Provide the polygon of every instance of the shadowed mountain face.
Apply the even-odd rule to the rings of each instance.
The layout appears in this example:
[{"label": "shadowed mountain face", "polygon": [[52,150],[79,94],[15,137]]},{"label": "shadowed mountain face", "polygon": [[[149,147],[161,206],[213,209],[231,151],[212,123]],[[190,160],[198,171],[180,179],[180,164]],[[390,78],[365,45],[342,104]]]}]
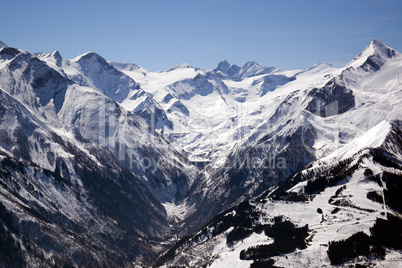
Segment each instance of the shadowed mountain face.
[{"label": "shadowed mountain face", "polygon": [[[34,263],[49,262],[60,260],[73,264],[90,261],[95,264],[102,265],[107,263],[124,265],[128,262],[136,260],[139,255],[153,256],[153,250],[148,246],[143,246],[142,239],[146,239],[150,244],[168,233],[168,225],[164,208],[143,184],[139,175],[131,172],[108,150],[87,142],[85,150],[51,130],[20,103],[1,90],[0,98],[2,103],[1,126],[8,125],[7,129],[2,128],[1,146],[10,150],[1,152],[1,199],[4,206],[4,212],[9,222],[3,221],[5,232],[20,251],[22,260],[26,254],[35,256]],[[43,255],[49,250],[55,251],[53,258],[48,259]],[[89,246],[97,241],[98,247]],[[127,238],[133,243],[127,246]],[[69,256],[64,256],[67,249]],[[5,264],[12,265],[11,261]],[[127,251],[121,248],[127,247]]]},{"label": "shadowed mountain face", "polygon": [[[133,267],[137,265],[196,266],[212,265],[216,267],[273,265],[292,267],[305,258],[313,264],[361,264],[356,254],[386,265],[400,250],[398,243],[386,242],[381,233],[386,227],[399,236],[396,226],[400,216],[398,179],[401,172],[400,125],[401,115],[399,110],[402,91],[397,79],[402,67],[402,59],[399,53],[375,39],[359,55],[343,68],[334,68],[327,64],[318,64],[307,70],[287,71],[248,62],[242,68],[223,61],[213,70],[203,70],[182,63],[165,72],[150,72],[134,64],[108,62],[96,53],[90,52],[71,60],[63,59],[59,52],[32,54],[0,43],[0,230],[0,266]],[[352,245],[369,244],[357,254]],[[352,249],[343,253],[343,245]]]}]

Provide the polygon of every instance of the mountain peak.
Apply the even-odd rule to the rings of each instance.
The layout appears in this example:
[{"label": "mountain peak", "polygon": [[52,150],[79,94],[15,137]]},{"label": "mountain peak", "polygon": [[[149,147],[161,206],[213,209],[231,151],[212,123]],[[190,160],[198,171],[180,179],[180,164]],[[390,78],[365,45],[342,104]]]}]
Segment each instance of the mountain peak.
[{"label": "mountain peak", "polygon": [[243,65],[243,69],[247,69],[255,66],[258,67],[262,67],[256,62],[254,61],[250,61],[248,62]]},{"label": "mountain peak", "polygon": [[370,42],[369,46],[370,45],[378,47],[387,47],[382,41],[376,38],[375,38]]},{"label": "mountain peak", "polygon": [[52,56],[56,59],[58,60],[63,58],[62,57],[59,51],[57,50],[53,52],[52,51],[51,56]]},{"label": "mountain peak", "polygon": [[128,71],[132,71],[140,69],[143,71],[147,71],[145,69],[138,65],[134,63],[123,63],[111,61],[108,61],[108,63],[117,69],[121,71],[123,70]]},{"label": "mountain peak", "polygon": [[261,67],[257,62],[253,61],[248,61],[250,62],[245,63],[239,72],[239,77],[245,78],[246,77],[250,77],[258,75],[268,74],[272,72],[275,68],[273,67]]},{"label": "mountain peak", "polygon": [[83,54],[78,56],[72,60],[76,61],[79,61],[87,59],[96,58],[102,58],[101,56],[94,52],[87,52]]},{"label": "mountain peak", "polygon": [[108,66],[109,65],[105,59],[101,56],[98,54],[94,52],[88,52],[79,56],[72,60],[81,63],[88,63],[88,61],[95,62],[97,62],[104,66]]},{"label": "mountain peak", "polygon": [[220,72],[229,76],[230,77],[237,77],[241,68],[236,65],[231,65],[228,61],[224,60],[220,62],[219,63],[215,69],[213,69],[213,72]]},{"label": "mountain peak", "polygon": [[371,46],[375,53],[380,53],[384,56],[391,58],[395,56],[396,52],[395,50],[387,46],[380,40],[375,38],[370,42],[369,46]]},{"label": "mountain peak", "polygon": [[63,59],[60,53],[57,50],[51,53],[41,53],[43,52],[35,53],[34,56],[35,56],[41,60],[48,62],[52,62],[56,64],[59,68],[60,67]]},{"label": "mountain peak", "polygon": [[182,63],[177,65],[176,65],[170,69],[169,68],[168,72],[171,71],[178,69],[182,69],[193,68],[193,67],[186,63]]},{"label": "mountain peak", "polygon": [[226,60],[224,60],[220,62],[219,61],[218,66],[230,66],[230,63]]},{"label": "mountain peak", "polygon": [[226,73],[226,72],[230,67],[230,65],[228,61],[224,60],[220,62],[219,62],[216,68],[213,70],[214,72],[221,71],[225,73]]},{"label": "mountain peak", "polygon": [[345,66],[352,67],[356,69],[360,67],[364,70],[367,71],[371,70],[374,71],[378,70],[387,60],[396,56],[397,52],[393,49],[387,46],[380,40],[375,38],[369,43],[363,51],[348,64]]}]

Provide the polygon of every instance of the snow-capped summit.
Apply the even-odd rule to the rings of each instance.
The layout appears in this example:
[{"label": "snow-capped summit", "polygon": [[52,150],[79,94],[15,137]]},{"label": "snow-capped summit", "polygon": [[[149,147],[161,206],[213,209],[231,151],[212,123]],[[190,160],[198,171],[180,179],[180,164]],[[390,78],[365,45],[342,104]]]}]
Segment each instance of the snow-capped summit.
[{"label": "snow-capped summit", "polygon": [[39,59],[44,60],[48,62],[54,63],[56,66],[61,67],[62,61],[63,59],[59,51],[57,50],[51,53],[35,53],[34,55],[39,58]]},{"label": "snow-capped summit", "polygon": [[144,69],[138,65],[133,63],[122,63],[111,61],[108,62],[117,69],[123,71],[132,71],[139,70],[139,69],[146,70]]},{"label": "snow-capped summit", "polygon": [[179,69],[180,69],[195,68],[186,63],[182,63],[177,65],[176,65],[168,70],[168,72]]},{"label": "snow-capped summit", "polygon": [[262,67],[256,62],[254,61],[248,61],[250,62],[246,62],[243,66],[242,68],[245,69],[249,69],[254,68],[258,69]]},{"label": "snow-capped summit", "polygon": [[334,68],[333,65],[332,65],[328,63],[322,62],[323,63],[318,63],[314,65],[310,68],[302,72],[306,73],[309,72],[309,73],[316,72],[321,72],[323,70],[330,68]]},{"label": "snow-capped summit", "polygon": [[378,39],[373,39],[365,49],[356,57],[352,61],[345,66],[348,67],[352,67],[356,69],[360,67],[366,71],[375,71],[379,69],[388,59],[395,57],[398,53],[393,49],[387,46],[381,41]]},{"label": "snow-capped summit", "polygon": [[[72,60],[64,60],[57,70],[68,77],[68,78],[82,86],[93,88],[101,92],[113,100],[121,103],[129,95],[130,91],[135,90],[139,88],[135,81],[116,69],[111,65],[102,57],[96,53],[92,52],[88,52],[77,57]],[[49,63],[51,60],[42,57],[41,59]]]},{"label": "snow-capped summit", "polygon": [[253,61],[248,61],[250,62],[246,62],[241,69],[239,76],[244,76],[246,77],[252,75],[257,72],[261,69],[261,67],[257,62]]},{"label": "snow-capped summit", "polygon": [[87,52],[75,58],[74,61],[81,63],[91,61],[90,63],[95,62],[95,61],[105,66],[108,65],[107,61],[101,56],[98,54],[94,52]]},{"label": "snow-capped summit", "polygon": [[389,58],[391,58],[395,56],[397,52],[393,49],[384,44],[381,40],[375,38],[375,39],[372,40],[369,45],[370,46],[372,47],[374,51],[380,53],[385,56],[385,55]]},{"label": "snow-capped summit", "polygon": [[258,63],[254,61],[251,61],[244,64],[239,73],[239,77],[245,78],[248,77],[259,75],[268,74],[272,72],[272,71],[276,69],[273,67],[261,67]]},{"label": "snow-capped summit", "polygon": [[228,70],[231,66],[229,62],[225,60],[224,60],[220,62],[219,62],[216,68],[212,70],[215,72],[220,72],[218,71],[225,73],[227,73]]},{"label": "snow-capped summit", "polygon": [[212,72],[219,73],[220,73],[228,75],[230,77],[237,77],[241,68],[239,66],[235,65],[231,65],[225,60],[220,62],[219,62],[216,68],[212,70],[214,71]]},{"label": "snow-capped summit", "polygon": [[215,72],[217,71],[221,71],[226,72],[231,65],[230,65],[228,61],[224,60],[220,62],[219,62],[217,66],[214,70]]},{"label": "snow-capped summit", "polygon": [[33,55],[41,59],[44,59],[53,58],[58,60],[63,58],[62,57],[59,51],[57,50],[51,53],[44,53],[40,52],[38,53],[34,53]]}]

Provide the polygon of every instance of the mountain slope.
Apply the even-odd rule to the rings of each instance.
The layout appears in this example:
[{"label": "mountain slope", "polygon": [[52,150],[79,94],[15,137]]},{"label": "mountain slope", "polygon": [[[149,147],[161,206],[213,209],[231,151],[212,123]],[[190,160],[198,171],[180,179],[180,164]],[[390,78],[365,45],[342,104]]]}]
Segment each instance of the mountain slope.
[{"label": "mountain slope", "polygon": [[[50,59],[58,53],[49,56],[46,63],[35,56],[23,51],[11,48],[3,48],[0,52],[2,59],[6,59],[0,72],[0,86],[9,93],[27,106],[46,124],[50,124],[61,135],[84,147],[96,144],[111,151],[117,159],[121,160],[121,164],[141,176],[145,176],[142,180],[150,184],[149,189],[157,194],[159,199],[171,201],[175,198],[175,194],[184,195],[192,178],[193,168],[188,166],[186,159],[162,137],[146,124],[143,119],[126,110],[117,103],[105,95],[105,91],[114,87],[108,84],[103,85],[104,89],[95,87],[103,81],[135,81],[116,70],[101,58],[93,53],[86,54],[75,61],[62,60],[62,67],[69,66],[76,72],[79,68],[75,65],[84,66],[91,71],[88,79],[86,72],[73,75],[64,76],[64,69],[53,69]],[[118,86],[124,91],[132,90],[136,92],[140,89],[130,89],[126,83]],[[46,163],[47,159],[37,159],[37,164]],[[71,77],[81,81],[82,85],[75,84]],[[38,56],[44,59],[45,53]],[[144,110],[138,111],[143,116]],[[91,87],[81,86],[85,84]],[[168,189],[163,190],[159,187]]]},{"label": "mountain slope", "polygon": [[[189,266],[227,267],[235,265],[237,267],[269,267],[275,263],[275,267],[321,267],[326,265],[343,263],[352,264],[380,264],[386,267],[396,267],[400,261],[402,246],[400,239],[402,232],[399,225],[402,223],[401,204],[398,197],[401,189],[402,167],[402,144],[400,138],[402,127],[401,121],[394,121],[390,124],[383,122],[354,141],[348,148],[348,156],[330,165],[322,166],[314,163],[308,168],[298,173],[268,190],[259,197],[246,201],[216,217],[199,231],[185,238],[158,260],[160,264],[165,263],[166,268],[180,265]],[[384,135],[376,141],[371,141],[366,138],[379,130]],[[360,148],[355,147],[356,142],[362,144]],[[351,248],[351,253],[341,247]],[[353,254],[353,242],[357,247]],[[357,258],[364,255],[367,259]]]},{"label": "mountain slope", "polygon": [[[28,254],[45,261],[51,261],[51,256],[42,256],[45,248],[53,248],[56,244],[52,241],[60,235],[58,229],[62,227],[66,241],[55,239],[60,245],[54,256],[63,261],[79,264],[80,258],[87,261],[102,253],[92,250],[96,253],[85,254],[85,246],[95,241],[90,239],[79,242],[80,237],[89,235],[96,229],[95,237],[109,236],[117,244],[126,236],[132,237],[133,241],[132,251],[122,251],[123,244],[112,249],[113,244],[106,239],[101,242],[106,251],[112,252],[118,250],[125,257],[115,258],[120,262],[124,260],[135,260],[139,254],[149,254],[153,251],[137,242],[141,237],[150,238],[147,234],[153,234],[153,239],[167,232],[166,214],[163,207],[148,191],[139,178],[120,166],[118,160],[108,151],[96,146],[83,150],[54,132],[16,100],[0,89],[2,131],[1,150],[1,182],[2,202],[6,215],[14,215],[5,229],[15,235],[19,235],[16,243],[21,246],[25,261],[29,263]],[[76,252],[83,257],[74,256],[75,249],[71,251],[72,256],[63,256],[63,248],[67,248],[77,242],[84,246]],[[40,234],[44,237],[43,241],[31,241],[38,234],[29,230],[42,229]],[[108,259],[102,258],[98,264],[106,263]],[[77,236],[69,239],[70,231]],[[122,236],[117,236],[116,230],[120,230]],[[26,246],[20,244],[25,241],[30,241]],[[51,240],[46,240],[47,236],[55,237]],[[27,224],[17,224],[21,221]]]},{"label": "mountain slope", "polygon": [[[271,69],[269,73],[253,74],[243,80],[234,80],[219,72],[203,70],[186,65],[177,66],[166,72],[153,73],[137,68],[132,68],[128,65],[112,63],[120,70],[135,79],[147,93],[155,99],[167,113],[169,119],[172,123],[172,129],[165,129],[166,136],[176,145],[183,148],[188,157],[196,161],[221,161],[236,142],[241,141],[243,129],[241,123],[249,120],[251,124],[259,124],[264,116],[257,109],[266,106],[272,97],[269,93],[281,86],[296,79],[285,75],[279,71],[273,74]],[[250,68],[256,65],[250,64]]]},{"label": "mountain slope", "polygon": [[[225,161],[211,163],[191,187],[191,193],[186,201],[188,206],[200,204],[196,213],[188,218],[189,226],[200,223],[242,200],[255,196],[301,169],[313,161],[321,158],[348,144],[355,137],[384,120],[402,119],[398,108],[402,98],[400,86],[395,78],[402,69],[402,59],[399,53],[390,53],[378,70],[365,69],[364,65],[354,68],[348,67],[340,69],[325,68],[324,73],[311,70],[295,75],[296,79],[281,86],[269,94],[270,110],[260,110],[266,119],[259,124],[252,124],[237,144],[230,150]],[[321,77],[312,83],[310,78]],[[218,202],[222,207],[214,206]],[[374,40],[371,44],[378,42]],[[245,128],[249,126],[239,126]]]},{"label": "mountain slope", "polygon": [[[12,221],[2,229],[5,239],[18,246],[22,262],[31,263],[29,255],[36,259],[32,263],[41,261],[57,265],[57,260],[79,266],[83,263],[91,263],[95,266],[110,265],[114,266],[129,265],[134,261],[149,262],[155,254],[167,245],[158,245],[173,234],[169,224],[170,218],[161,202],[176,202],[186,194],[196,168],[185,157],[140,117],[126,110],[97,89],[81,86],[37,57],[19,49],[4,47],[0,50],[0,133],[0,153],[6,156],[2,173],[2,201],[6,217],[11,217]],[[30,228],[41,229],[45,241],[34,241],[37,233],[29,232]],[[66,230],[59,244],[52,242],[61,228]],[[64,251],[76,243],[81,244],[80,248],[65,256]],[[99,244],[103,251],[91,246],[87,255],[86,246]],[[60,218],[65,218],[71,226],[64,226]],[[33,210],[30,217],[27,209],[21,210],[21,206]],[[54,258],[49,253],[55,248]],[[28,227],[17,222],[27,222]],[[75,238],[68,238],[73,231]],[[81,240],[82,236],[94,237]],[[59,53],[53,53],[53,59]],[[61,179],[62,186],[57,185]],[[106,229],[100,225],[108,225]]]}]

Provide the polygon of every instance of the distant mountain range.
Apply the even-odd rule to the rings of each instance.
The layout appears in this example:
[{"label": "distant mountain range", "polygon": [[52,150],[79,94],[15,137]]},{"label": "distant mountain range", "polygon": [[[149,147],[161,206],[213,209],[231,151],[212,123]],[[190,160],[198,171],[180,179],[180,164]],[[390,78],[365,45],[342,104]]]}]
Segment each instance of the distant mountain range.
[{"label": "distant mountain range", "polygon": [[135,64],[109,62],[93,51],[72,59],[63,59],[59,52],[33,54],[0,42],[0,237],[0,267],[125,267],[148,266],[181,267],[320,267],[333,265],[398,267],[402,262],[402,204],[400,200],[402,175],[402,84],[398,78],[402,71],[402,55],[375,38],[359,55],[341,69],[322,62],[306,70],[284,70],[249,62],[240,67],[222,60],[213,71],[180,64],[165,72],[151,72]]}]

